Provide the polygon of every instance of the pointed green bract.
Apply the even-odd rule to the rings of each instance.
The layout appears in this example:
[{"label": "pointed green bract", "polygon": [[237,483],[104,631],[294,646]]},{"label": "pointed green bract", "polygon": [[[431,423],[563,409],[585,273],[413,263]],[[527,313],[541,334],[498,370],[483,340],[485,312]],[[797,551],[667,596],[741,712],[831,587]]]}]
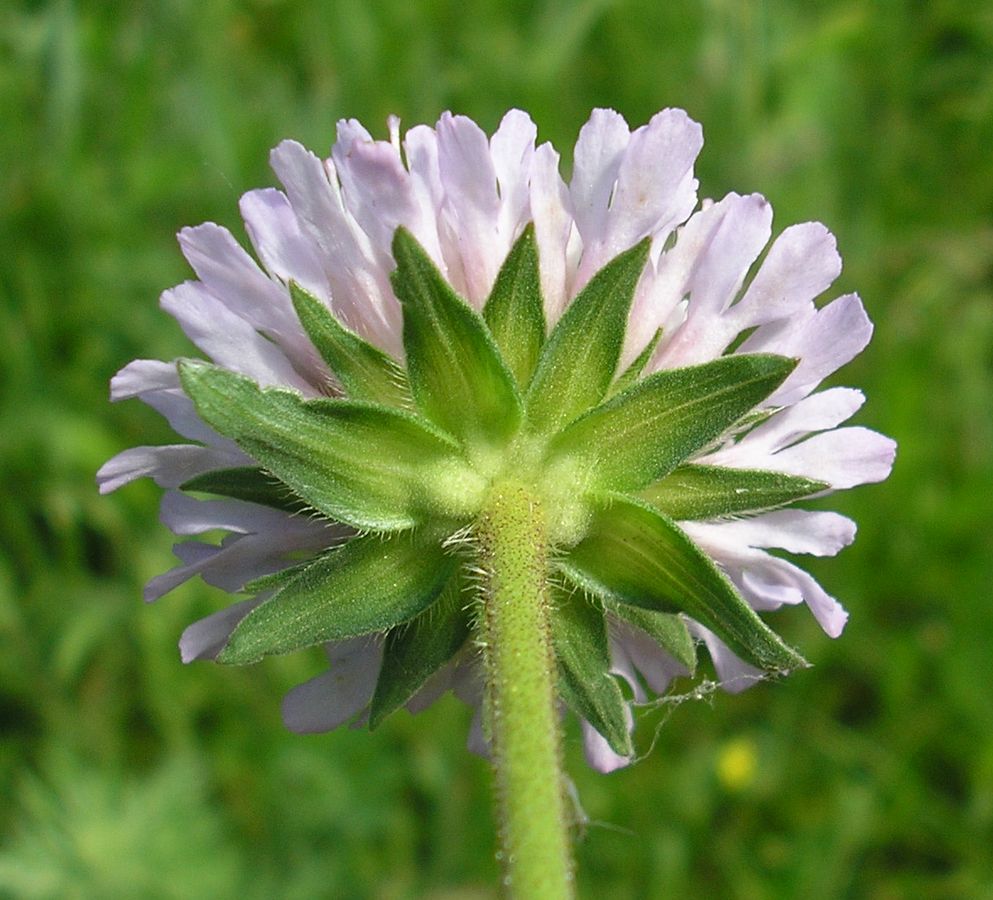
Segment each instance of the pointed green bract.
[{"label": "pointed green bract", "polygon": [[674,519],[681,520],[704,519],[762,511],[775,508],[829,489],[829,484],[804,478],[771,471],[739,469],[700,465],[685,465],[677,468],[660,481],[640,491],[639,496]]},{"label": "pointed green bract", "polygon": [[405,229],[398,228],[394,237],[393,254],[398,266],[392,276],[393,289],[403,305],[403,335],[410,385],[416,401],[425,416],[468,445],[503,445],[516,430],[521,416],[521,401],[514,380],[481,316],[457,295],[421,247]]},{"label": "pointed green bract", "polygon": [[385,642],[382,665],[369,711],[369,727],[374,730],[385,717],[408,702],[430,677],[451,659],[465,643],[469,635],[469,617],[464,608],[463,579],[457,571],[451,578],[439,598],[415,619],[390,631]]},{"label": "pointed green bract", "polygon": [[281,589],[298,577],[315,561],[311,558],[299,563],[269,574],[258,577],[244,584],[241,590],[242,593],[255,594]]},{"label": "pointed green bract", "polygon": [[415,535],[407,533],[384,537],[373,535],[358,537],[317,559],[273,597],[257,607],[238,624],[217,659],[224,664],[245,664],[254,662],[268,655],[281,654],[316,644],[380,632],[406,622],[423,612],[440,595],[456,564],[455,558],[445,553],[438,544],[422,541]]},{"label": "pointed green bract", "polygon": [[405,372],[390,356],[341,325],[325,304],[292,280],[289,287],[294,308],[309,338],[339,381],[349,399],[374,402],[389,406],[411,408],[412,402]]},{"label": "pointed green bract", "polygon": [[298,512],[307,508],[307,504],[293,493],[289,488],[259,467],[237,467],[210,471],[194,477],[180,485],[180,490],[206,493],[259,504],[290,512]]},{"label": "pointed green bract", "polygon": [[568,472],[585,471],[585,482],[590,489],[626,491],[638,490],[666,475],[693,453],[707,445],[776,389],[796,366],[796,360],[763,354],[724,357],[703,365],[657,372],[580,418],[553,439],[549,454],[552,466],[556,457],[568,459]]},{"label": "pointed green bract", "polygon": [[740,658],[766,671],[787,671],[806,665],[805,661],[762,622],[727,578],[672,520],[641,502],[614,494],[609,505],[598,514],[588,535],[560,561],[560,568],[571,581],[595,594],[622,603],[668,613],[683,612],[713,631]]},{"label": "pointed green bract", "polygon": [[531,378],[544,341],[546,328],[537,249],[533,224],[529,224],[506,258],[483,310],[483,316],[503,357],[521,389],[526,388]]},{"label": "pointed green bract", "polygon": [[661,612],[614,601],[606,601],[607,608],[615,615],[649,635],[658,644],[687,669],[690,675],[695,671],[696,661],[696,647],[685,621],[679,615]]},{"label": "pointed green bract", "polygon": [[657,347],[663,334],[663,329],[659,328],[639,355],[615,381],[611,386],[607,396],[612,397],[626,390],[637,382],[641,377],[645,367],[648,363]]},{"label": "pointed green bract", "polygon": [[591,724],[606,740],[614,752],[629,757],[633,752],[626,716],[626,704],[617,682],[609,672],[611,666],[603,611],[598,608],[579,592],[569,595],[561,593],[556,597],[552,610],[552,640],[559,669],[561,694],[572,709]]},{"label": "pointed green bract", "polygon": [[260,388],[253,381],[209,364],[184,360],[179,366],[183,386],[202,418],[223,435],[230,438],[309,505],[328,516],[355,527],[385,531],[406,529],[438,517],[470,515],[485,485],[468,466],[454,442],[425,421],[409,413],[369,403],[324,399],[305,401],[293,391]]},{"label": "pointed green bract", "polygon": [[649,244],[647,239],[612,260],[593,277],[565,311],[544,346],[526,396],[527,416],[530,430],[538,433],[551,434],[604,398],[615,375],[634,293],[647,259]]}]

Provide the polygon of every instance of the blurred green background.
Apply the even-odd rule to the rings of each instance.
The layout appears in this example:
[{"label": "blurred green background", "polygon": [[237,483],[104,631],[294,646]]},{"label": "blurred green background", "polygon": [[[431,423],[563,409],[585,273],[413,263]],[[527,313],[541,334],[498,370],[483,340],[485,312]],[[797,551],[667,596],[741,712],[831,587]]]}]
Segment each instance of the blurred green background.
[{"label": "blurred green background", "polygon": [[648,759],[607,778],[585,769],[575,729],[568,733],[568,766],[590,823],[578,851],[582,897],[993,898],[993,57],[993,7],[972,0],[788,2],[609,0],[440,0],[316,3],[169,0],[137,3],[6,2],[0,9],[0,636],[0,896],[32,898],[487,898],[498,880],[486,765],[463,750],[469,712],[450,697],[416,719],[401,712],[373,735],[352,731],[302,738],[283,731],[277,705],[285,690],[323,668],[318,650],[240,670],[180,665],[175,644],[184,625],[226,602],[198,581],[147,609],[139,601],[142,582],[171,565],[170,536],[156,521],[158,490],[144,482],[100,499],[92,477],[104,459],[133,444],[170,442],[167,426],[142,404],[108,405],[107,379],[132,357],[170,358],[191,352],[176,324],[156,307],[158,292],[190,276],[173,238],[179,227],[211,219],[242,233],[235,201],[244,190],[273,183],[266,151],[285,136],[326,152],[338,117],[357,117],[381,136],[388,113],[431,124],[445,108],[469,114],[491,132],[508,106],[524,107],[566,156],[593,105],[614,106],[635,126],[666,105],[682,106],[704,125],[706,144],[698,166],[703,195],[759,190],[773,202],[778,226],[819,218],[835,232],[847,267],[833,293],[859,290],[878,329],[871,347],[833,381],[863,387],[870,399],[857,421],[897,437],[901,449],[892,479],[830,500],[860,523],[860,539],[838,559],[808,566],[853,613],[846,635],[832,643],[803,611],[784,612],[775,623],[816,665],[784,682],[645,715],[639,734]]}]

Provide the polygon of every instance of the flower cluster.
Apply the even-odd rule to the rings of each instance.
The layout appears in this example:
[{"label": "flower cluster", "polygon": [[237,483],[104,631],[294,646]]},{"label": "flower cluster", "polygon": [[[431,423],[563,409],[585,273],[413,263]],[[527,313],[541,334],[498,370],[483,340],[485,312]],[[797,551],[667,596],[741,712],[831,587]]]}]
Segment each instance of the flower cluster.
[{"label": "flower cluster", "polygon": [[[481,682],[473,629],[472,525],[490,483],[510,473],[534,487],[546,508],[555,562],[549,574],[563,700],[582,717],[587,759],[604,772],[631,760],[630,715],[616,678],[626,681],[636,704],[694,670],[698,644],[705,645],[724,688],[736,692],[763,675],[803,664],[754,614],[804,602],[829,636],[840,635],[848,614],[806,572],[769,550],[831,556],[853,540],[855,524],[836,513],[792,508],[794,501],[885,479],[894,460],[894,442],[862,427],[840,427],[864,402],[858,390],[817,386],[864,348],[873,329],[856,295],[815,303],[841,271],[834,238],[817,222],[788,227],[771,243],[772,211],[764,197],[732,195],[699,204],[693,165],[702,145],[701,128],[682,111],[669,109],[632,131],[618,113],[596,109],[578,136],[570,182],[560,176],[558,155],[523,112],[510,111],[490,139],[471,120],[453,115],[376,141],[355,121],[341,122],[328,160],[289,140],[272,151],[271,164],[284,189],[252,190],[240,202],[256,262],[225,229],[210,223],[181,231],[180,246],[198,278],[163,293],[162,304],[211,363],[135,360],[112,379],[112,400],[138,397],[161,413],[186,443],[128,449],[102,466],[97,478],[104,493],[146,475],[165,488],[161,520],[179,536],[229,531],[220,545],[188,540],[175,545],[181,565],[149,582],[145,597],[152,601],[192,577],[249,597],[188,627],[180,642],[182,658],[239,662],[324,642],[331,668],[285,697],[284,720],[295,731],[321,731],[352,721],[376,723],[399,705],[418,711],[448,689],[480,708]],[[469,743],[485,748],[479,714]]]}]

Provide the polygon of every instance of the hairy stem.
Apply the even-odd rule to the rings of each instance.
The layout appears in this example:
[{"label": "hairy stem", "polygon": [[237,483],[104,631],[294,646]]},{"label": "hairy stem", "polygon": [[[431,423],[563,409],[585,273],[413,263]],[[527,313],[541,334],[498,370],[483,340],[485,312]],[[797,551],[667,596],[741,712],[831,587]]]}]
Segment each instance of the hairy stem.
[{"label": "hairy stem", "polygon": [[543,510],[530,489],[510,481],[494,485],[476,527],[486,583],[478,636],[484,649],[487,688],[486,719],[492,748],[505,880],[510,897],[532,900],[556,900],[573,896],[573,877],[566,797],[562,769],[560,728],[556,704],[556,672],[551,640],[547,587],[548,545]]}]

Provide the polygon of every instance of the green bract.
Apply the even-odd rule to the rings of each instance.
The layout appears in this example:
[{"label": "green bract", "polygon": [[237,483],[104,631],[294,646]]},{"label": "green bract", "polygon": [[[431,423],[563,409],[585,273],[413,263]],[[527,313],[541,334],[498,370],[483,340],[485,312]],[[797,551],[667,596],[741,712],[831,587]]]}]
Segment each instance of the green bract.
[{"label": "green bract", "polygon": [[608,616],[651,637],[689,671],[695,665],[695,646],[684,615],[709,628],[743,660],[771,673],[804,665],[802,658],[765,626],[722,572],[688,537],[677,521],[736,515],[774,508],[825,490],[826,484],[773,472],[723,469],[689,461],[734,429],[740,429],[792,371],[796,361],[770,355],[729,355],[706,364],[643,375],[661,335],[623,373],[618,370],[629,310],[648,254],[647,240],[616,257],[590,280],[550,332],[546,328],[534,231],[529,226],[509,253],[481,314],[458,296],[411,234],[399,228],[394,239],[394,288],[403,310],[404,366],[341,325],[320,301],[291,283],[292,300],[303,327],[336,379],[341,397],[308,400],[289,390],[267,389],[229,371],[199,362],[180,362],[181,383],[203,419],[249,454],[259,466],[213,472],[187,481],[184,489],[251,501],[293,512],[322,516],[353,527],[356,535],[323,555],[248,586],[270,595],[236,627],[219,660],[242,664],[316,643],[371,634],[385,634],[383,662],[369,717],[372,727],[407,701],[464,646],[472,630],[476,526],[489,498],[503,485],[522,485],[541,507],[550,546],[548,595],[552,611],[552,643],[563,699],[594,726],[620,755],[632,753],[623,693],[609,670]]}]

